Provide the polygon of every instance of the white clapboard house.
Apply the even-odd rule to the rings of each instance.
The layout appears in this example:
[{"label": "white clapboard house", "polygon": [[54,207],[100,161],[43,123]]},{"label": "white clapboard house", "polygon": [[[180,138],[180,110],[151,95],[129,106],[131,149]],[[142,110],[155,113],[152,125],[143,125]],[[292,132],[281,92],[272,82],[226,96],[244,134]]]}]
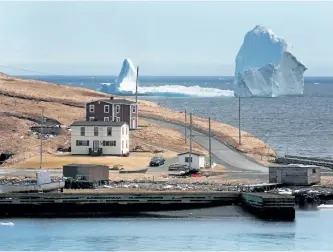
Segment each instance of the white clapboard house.
[{"label": "white clapboard house", "polygon": [[98,121],[75,121],[71,126],[71,153],[75,155],[116,155],[120,156],[129,154],[129,127],[126,122]]},{"label": "white clapboard house", "polygon": [[[196,169],[204,168],[205,166],[205,155],[198,153],[191,152],[191,160],[192,160],[191,164],[191,168]],[[188,167],[190,160],[190,152],[186,152],[184,153],[178,154],[178,163],[181,165],[187,165]]]}]

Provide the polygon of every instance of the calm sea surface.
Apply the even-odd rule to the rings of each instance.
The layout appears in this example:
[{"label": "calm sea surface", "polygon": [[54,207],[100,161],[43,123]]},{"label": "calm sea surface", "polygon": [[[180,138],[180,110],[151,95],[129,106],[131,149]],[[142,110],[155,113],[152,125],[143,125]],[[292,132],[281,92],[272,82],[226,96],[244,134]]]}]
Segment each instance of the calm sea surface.
[{"label": "calm sea surface", "polygon": [[[279,155],[289,154],[326,157],[333,158],[333,77],[307,77],[305,80],[305,90],[303,96],[295,97],[263,98],[243,98],[241,101],[241,125],[242,129],[252,133],[256,136],[261,138],[278,151]],[[238,99],[228,97],[208,98],[187,98],[165,97],[143,97],[143,99],[152,100],[156,101],[162,105],[180,111],[187,110],[199,116],[207,118],[210,117],[215,120],[233,125],[238,127]],[[146,77],[144,76],[140,78],[140,86],[155,86],[172,85],[195,86],[232,90],[232,77],[207,77],[203,76],[199,77],[188,76],[180,77]],[[85,87],[93,89],[97,89],[101,83],[109,83],[115,80],[115,76],[71,76],[27,76],[30,78],[42,80],[68,85]]]},{"label": "calm sea surface", "polygon": [[20,219],[0,220],[1,224],[11,222],[12,226],[0,225],[0,250],[42,250],[46,251],[55,250],[97,251],[104,250],[141,251],[187,251],[238,250],[249,251],[264,250],[268,251],[275,250],[311,250],[315,251],[326,250],[332,250],[332,240],[333,210],[320,210],[318,211],[298,211],[295,223],[264,222],[250,217],[239,218],[197,219],[108,219],[103,218],[81,219]]}]

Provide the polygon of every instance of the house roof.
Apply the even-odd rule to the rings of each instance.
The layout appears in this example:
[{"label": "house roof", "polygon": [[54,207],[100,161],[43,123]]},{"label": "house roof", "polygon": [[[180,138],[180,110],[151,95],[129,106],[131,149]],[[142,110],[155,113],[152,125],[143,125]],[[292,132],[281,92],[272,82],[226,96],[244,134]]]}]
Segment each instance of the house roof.
[{"label": "house roof", "polygon": [[[111,104],[125,104],[129,105],[136,104],[136,102],[131,101],[124,99],[104,99],[100,100],[96,100],[91,102],[97,102],[99,101]],[[89,105],[91,103],[90,101]]]},{"label": "house roof", "polygon": [[84,167],[86,168],[100,166],[107,167],[109,167],[105,165],[93,164],[80,164],[72,163],[70,164],[63,165],[65,166],[63,167],[70,168]]},{"label": "house roof", "polygon": [[[202,156],[206,156],[203,154],[195,152],[191,152],[191,154],[191,155]],[[189,154],[190,152],[186,152],[178,154],[178,156],[185,155],[185,154]]]},{"label": "house roof", "polygon": [[107,126],[120,127],[128,123],[124,122],[120,122],[106,121],[76,121],[72,123],[71,126]]}]

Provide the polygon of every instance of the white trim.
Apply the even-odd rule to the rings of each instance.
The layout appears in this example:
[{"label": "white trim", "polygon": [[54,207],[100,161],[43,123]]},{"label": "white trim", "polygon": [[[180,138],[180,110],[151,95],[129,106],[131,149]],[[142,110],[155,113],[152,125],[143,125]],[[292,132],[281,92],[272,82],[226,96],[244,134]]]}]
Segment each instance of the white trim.
[{"label": "white trim", "polygon": [[132,105],[130,105],[130,116],[129,129],[132,129]]},{"label": "white trim", "polygon": [[[109,113],[110,111],[110,105],[104,105],[104,113]],[[107,107],[107,112],[106,110]]]},{"label": "white trim", "polygon": [[119,113],[120,111],[120,105],[116,105],[116,113]]},{"label": "white trim", "polygon": [[[110,118],[108,117],[104,117],[104,121],[106,122],[106,121],[110,121]],[[107,119],[108,120],[106,120],[106,119]]]},{"label": "white trim", "polygon": [[95,117],[89,117],[89,121],[94,121]]},{"label": "white trim", "polygon": [[[134,117],[132,118],[132,127],[133,127],[133,129],[136,129],[137,128],[137,120],[136,120],[136,117]],[[135,125],[133,124],[133,121],[135,121]],[[135,126],[135,127],[134,127]]]},{"label": "white trim", "polygon": [[94,113],[95,112],[95,108],[94,104],[90,104],[89,107],[89,111],[90,113]]},{"label": "white trim", "polygon": [[116,120],[115,119],[115,111],[114,104],[112,104],[112,121]]}]

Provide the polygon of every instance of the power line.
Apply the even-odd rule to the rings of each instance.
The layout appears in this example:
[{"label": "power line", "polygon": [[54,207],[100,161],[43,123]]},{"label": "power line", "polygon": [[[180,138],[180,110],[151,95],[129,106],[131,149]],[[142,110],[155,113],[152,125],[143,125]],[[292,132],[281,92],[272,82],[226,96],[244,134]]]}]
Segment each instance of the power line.
[{"label": "power line", "polygon": [[26,72],[35,73],[45,75],[50,75],[57,76],[68,77],[68,76],[60,74],[51,73],[41,72],[39,71],[26,69],[12,66],[8,65],[1,65],[0,63],[0,67],[4,67],[13,69],[18,70],[20,70]]}]

